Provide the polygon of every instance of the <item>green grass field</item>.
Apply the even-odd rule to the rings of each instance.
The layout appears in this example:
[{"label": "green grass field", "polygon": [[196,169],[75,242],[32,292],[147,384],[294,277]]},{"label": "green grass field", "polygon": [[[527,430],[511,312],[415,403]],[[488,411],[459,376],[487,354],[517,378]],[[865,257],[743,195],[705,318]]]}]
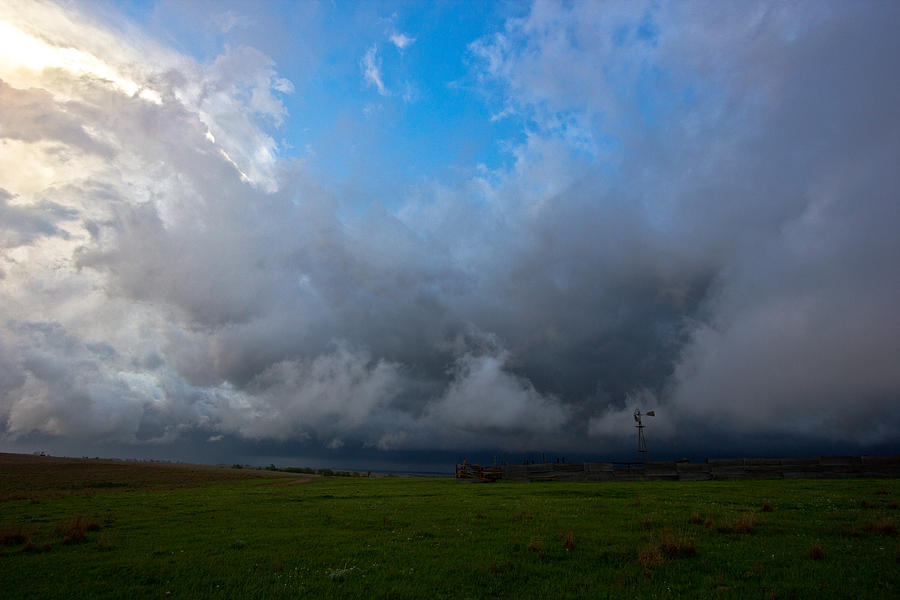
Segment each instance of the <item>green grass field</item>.
[{"label": "green grass field", "polygon": [[0,591],[2,598],[434,598],[529,597],[552,598],[900,598],[900,542],[897,531],[899,480],[874,479],[672,482],[463,484],[450,479],[365,478],[312,478],[307,484],[257,471],[75,461],[68,465],[32,459],[14,464],[0,460]]}]

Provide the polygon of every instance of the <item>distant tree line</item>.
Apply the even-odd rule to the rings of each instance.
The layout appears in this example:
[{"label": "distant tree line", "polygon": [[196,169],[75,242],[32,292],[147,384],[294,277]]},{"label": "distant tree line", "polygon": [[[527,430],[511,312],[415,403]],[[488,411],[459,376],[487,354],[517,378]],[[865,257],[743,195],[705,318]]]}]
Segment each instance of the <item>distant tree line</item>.
[{"label": "distant tree line", "polygon": [[314,474],[323,476],[340,477],[359,477],[362,475],[358,472],[344,471],[337,471],[326,468],[315,469],[307,467],[285,467],[281,468],[277,467],[273,464],[271,464],[265,469],[272,471],[306,474]]}]

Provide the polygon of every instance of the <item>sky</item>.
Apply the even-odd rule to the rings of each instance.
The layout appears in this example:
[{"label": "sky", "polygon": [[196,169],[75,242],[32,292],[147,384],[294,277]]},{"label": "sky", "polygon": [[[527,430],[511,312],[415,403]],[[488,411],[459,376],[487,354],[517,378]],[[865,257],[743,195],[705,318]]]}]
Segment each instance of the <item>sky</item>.
[{"label": "sky", "polygon": [[900,35],[900,4],[893,2],[385,2],[69,1],[60,3],[0,0],[0,451],[372,469],[448,471],[460,459],[518,461],[539,455],[636,460],[635,408],[654,411],[645,431],[652,459],[900,453]]}]

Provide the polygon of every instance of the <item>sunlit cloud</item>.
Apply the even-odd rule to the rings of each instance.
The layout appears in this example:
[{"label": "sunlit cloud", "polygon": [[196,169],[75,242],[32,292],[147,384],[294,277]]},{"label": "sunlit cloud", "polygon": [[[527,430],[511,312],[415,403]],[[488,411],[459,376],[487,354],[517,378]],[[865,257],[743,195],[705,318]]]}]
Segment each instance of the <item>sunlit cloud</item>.
[{"label": "sunlit cloud", "polygon": [[0,21],[0,75],[7,79],[23,69],[37,74],[47,69],[63,69],[76,76],[87,76],[108,82],[116,89],[129,96],[137,95],[146,100],[159,104],[161,100],[159,93],[154,90],[145,88],[121,74],[114,68],[97,57],[76,48],[53,46],[24,32],[7,22]]}]

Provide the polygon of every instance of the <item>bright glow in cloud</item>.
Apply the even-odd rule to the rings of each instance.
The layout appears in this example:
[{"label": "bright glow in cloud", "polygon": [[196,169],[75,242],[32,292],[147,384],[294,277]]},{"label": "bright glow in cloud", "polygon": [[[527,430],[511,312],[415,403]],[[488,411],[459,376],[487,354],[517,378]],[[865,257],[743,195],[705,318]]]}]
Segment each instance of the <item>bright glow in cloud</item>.
[{"label": "bright glow in cloud", "polygon": [[23,68],[38,73],[46,69],[60,68],[66,70],[77,76],[89,76],[108,81],[121,92],[131,96],[139,92],[142,98],[159,104],[161,100],[157,91],[141,89],[140,85],[117,72],[113,67],[94,56],[75,48],[54,46],[23,32],[8,22],[0,21],[0,75],[7,78]]}]

